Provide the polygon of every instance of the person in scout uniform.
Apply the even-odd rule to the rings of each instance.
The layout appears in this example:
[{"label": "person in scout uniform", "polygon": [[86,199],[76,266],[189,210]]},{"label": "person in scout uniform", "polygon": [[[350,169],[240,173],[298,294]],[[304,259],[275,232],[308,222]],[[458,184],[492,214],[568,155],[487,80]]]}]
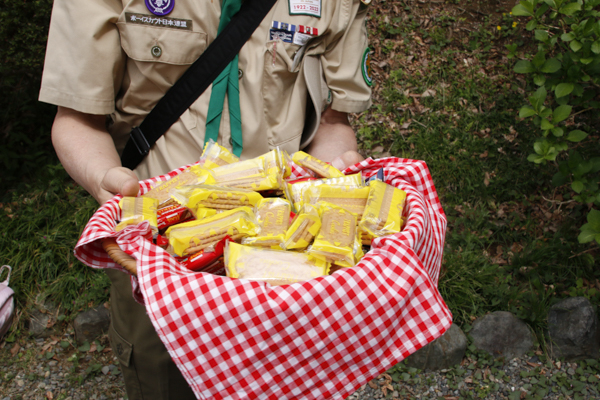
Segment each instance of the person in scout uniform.
[{"label": "person in scout uniform", "polygon": [[[148,155],[133,171],[123,167],[119,156],[127,141],[132,128],[138,126],[158,101],[215,38],[222,28],[222,10],[239,7],[240,0],[207,1],[171,0],[92,1],[55,0],[39,100],[59,106],[52,130],[52,140],[57,153],[67,172],[102,204],[118,193],[134,197],[138,192],[138,180],[153,177],[198,160],[206,141],[211,138],[245,159],[256,157],[278,147],[292,153],[300,149],[341,169],[360,161],[355,134],[349,123],[347,114],[366,110],[371,104],[371,80],[366,26],[367,0],[282,0],[277,2],[243,47],[225,75],[226,84],[213,83],[152,147]],[[110,340],[124,375],[129,399],[176,399],[195,398],[158,337],[143,307],[132,299],[129,276],[118,271],[107,270],[112,282]]]}]

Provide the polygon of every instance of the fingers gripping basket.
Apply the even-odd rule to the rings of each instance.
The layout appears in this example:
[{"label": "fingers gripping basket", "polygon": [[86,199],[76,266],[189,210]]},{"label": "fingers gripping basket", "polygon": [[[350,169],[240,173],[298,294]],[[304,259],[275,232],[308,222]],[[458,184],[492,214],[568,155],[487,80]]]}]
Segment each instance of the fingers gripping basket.
[{"label": "fingers gripping basket", "polygon": [[[130,256],[125,259],[136,268],[137,276],[131,275],[135,298],[144,304],[158,334],[199,399],[342,399],[370,380],[444,333],[451,323],[451,315],[437,289],[446,225],[446,220],[425,162],[397,158],[369,159],[345,170],[346,174],[361,172],[366,179],[384,167],[386,182],[407,191],[407,222],[401,233],[377,239],[357,266],[304,282],[281,286],[192,272],[182,267],[167,253],[147,240],[150,234],[147,224],[130,227],[116,235],[113,230],[119,211],[117,197],[102,206],[88,223],[75,249],[75,255],[90,267],[126,269],[122,259],[116,264],[101,244],[114,254]],[[151,183],[181,173],[182,167],[168,175],[141,182],[142,194],[149,189]],[[107,237],[122,250],[108,246]]]}]

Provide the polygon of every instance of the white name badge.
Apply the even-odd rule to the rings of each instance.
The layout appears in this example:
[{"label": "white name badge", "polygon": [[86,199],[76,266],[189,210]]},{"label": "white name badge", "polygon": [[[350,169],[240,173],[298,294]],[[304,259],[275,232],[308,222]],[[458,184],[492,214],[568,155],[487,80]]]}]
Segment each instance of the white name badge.
[{"label": "white name badge", "polygon": [[321,0],[289,0],[289,15],[312,15],[321,18]]}]

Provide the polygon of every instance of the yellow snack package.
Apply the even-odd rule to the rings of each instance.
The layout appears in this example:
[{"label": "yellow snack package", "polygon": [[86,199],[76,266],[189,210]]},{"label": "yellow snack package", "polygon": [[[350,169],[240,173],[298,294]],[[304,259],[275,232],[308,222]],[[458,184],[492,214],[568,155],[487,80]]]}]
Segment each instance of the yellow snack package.
[{"label": "yellow snack package", "polygon": [[257,236],[242,239],[242,244],[261,247],[266,247],[281,250],[290,219],[291,206],[288,200],[277,198],[265,198],[260,200],[255,209],[255,214],[260,228]]},{"label": "yellow snack package", "polygon": [[244,237],[249,236],[255,236],[258,232],[258,223],[251,207],[241,207],[236,209],[230,210],[202,219],[183,223],[169,227],[165,233],[169,241],[169,246],[167,251],[180,257],[194,254],[200,251],[213,246],[228,235],[233,240],[240,240]]},{"label": "yellow snack package", "polygon": [[360,243],[357,238],[357,231],[356,214],[353,213],[333,204],[325,202],[318,203],[321,219],[321,228],[311,247],[306,251],[310,254],[319,257],[324,257],[328,262],[337,264],[343,266],[351,267],[355,265],[357,261],[356,246],[360,247]]},{"label": "yellow snack package", "polygon": [[164,182],[161,182],[146,193],[142,197],[158,199],[160,208],[167,206],[173,203],[171,196],[176,188],[186,185],[213,184],[216,182],[210,170],[198,165],[193,165],[181,173],[170,179]]},{"label": "yellow snack package", "polygon": [[371,238],[378,237],[400,232],[402,228],[403,222],[402,214],[404,210],[406,199],[406,193],[402,190],[378,180],[372,180],[369,185],[370,190],[364,214],[359,222],[359,229]]},{"label": "yellow snack package", "polygon": [[212,169],[217,167],[234,163],[239,161],[239,158],[222,146],[219,145],[211,139],[205,144],[204,150],[200,159],[199,165],[208,168]]},{"label": "yellow snack package", "polygon": [[119,206],[121,209],[121,221],[115,226],[115,231],[119,232],[129,225],[135,225],[143,221],[148,221],[153,234],[158,233],[157,211],[158,207],[158,200],[156,199],[143,197],[123,197],[119,202]]},{"label": "yellow snack package", "polygon": [[310,204],[305,204],[294,218],[289,228],[286,232],[283,246],[285,250],[302,250],[307,248],[312,242],[321,228],[321,219],[317,208]]},{"label": "yellow snack package", "polygon": [[304,253],[281,251],[246,246],[231,242],[227,244],[224,256],[226,273],[229,278],[243,279],[266,282],[272,285],[281,285],[301,282],[318,277],[328,275],[330,264],[324,260],[316,258]]},{"label": "yellow snack package", "polygon": [[297,209],[301,208],[301,203],[303,203],[303,195],[305,190],[310,187],[326,184],[334,186],[346,186],[350,188],[360,188],[365,187],[365,184],[361,174],[355,174],[347,175],[337,178],[305,180],[294,183],[288,183],[288,188],[286,195],[293,205],[297,206]]},{"label": "yellow snack package", "polygon": [[227,187],[249,189],[249,190],[260,191],[279,189],[281,185],[281,181],[275,173],[269,173],[266,164],[265,156],[261,156],[253,159],[238,162],[231,164],[218,167],[213,170],[217,185]]},{"label": "yellow snack package", "polygon": [[292,160],[298,165],[315,173],[317,177],[326,178],[333,178],[345,176],[342,172],[336,168],[302,151],[296,151],[292,156]]},{"label": "yellow snack package", "polygon": [[211,208],[221,210],[228,210],[245,206],[254,207],[263,197],[258,193],[250,190],[238,189],[209,185],[196,185],[194,186],[183,186],[175,189],[172,198],[182,205],[192,210],[199,208]]},{"label": "yellow snack package", "polygon": [[365,187],[357,188],[345,186],[336,186],[325,184],[324,185],[314,186],[308,188],[304,191],[303,198],[304,203],[316,204],[320,202],[328,202],[339,206],[357,215],[357,221],[361,218],[365,209],[370,190],[369,187]]},{"label": "yellow snack package", "polygon": [[207,218],[217,214],[219,212],[215,209],[211,208],[198,207],[192,210],[192,214],[196,220],[199,220]]}]

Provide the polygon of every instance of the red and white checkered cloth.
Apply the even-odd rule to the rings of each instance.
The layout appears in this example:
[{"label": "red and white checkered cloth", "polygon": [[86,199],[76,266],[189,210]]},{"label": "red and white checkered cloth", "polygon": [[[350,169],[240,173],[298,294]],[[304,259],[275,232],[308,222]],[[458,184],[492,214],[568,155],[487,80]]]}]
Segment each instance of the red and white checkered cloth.
[{"label": "red and white checkered cloth", "polygon": [[[151,321],[171,355],[199,399],[343,399],[361,386],[444,333],[451,324],[451,314],[437,289],[446,227],[446,219],[426,164],[422,161],[394,158],[368,159],[345,170],[346,174],[361,172],[366,179],[384,167],[386,182],[407,191],[408,220],[402,233],[374,240],[370,250],[356,266],[305,282],[281,286],[192,272],[180,266],[170,255],[143,237],[148,233],[147,223],[127,229],[119,235],[117,241],[123,250],[137,259],[138,279],[131,279],[134,286],[138,285]],[[99,239],[111,236],[119,213],[117,196],[101,207],[90,221],[76,247],[75,255],[89,266],[99,268],[119,268],[102,249]],[[151,182],[168,179],[166,175],[141,183],[142,193],[148,190]],[[294,177],[302,176],[302,171],[296,169]],[[182,171],[183,167],[168,175],[172,176]]]}]

